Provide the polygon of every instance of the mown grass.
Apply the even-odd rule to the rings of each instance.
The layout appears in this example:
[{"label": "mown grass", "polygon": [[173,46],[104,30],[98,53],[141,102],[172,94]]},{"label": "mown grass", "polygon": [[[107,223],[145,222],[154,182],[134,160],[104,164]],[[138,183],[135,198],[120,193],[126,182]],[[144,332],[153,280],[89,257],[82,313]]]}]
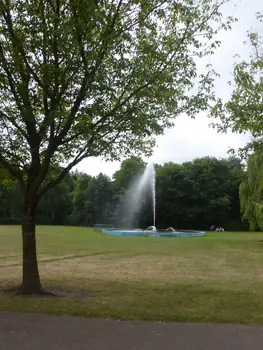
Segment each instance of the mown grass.
[{"label": "mown grass", "polygon": [[[207,237],[187,238],[167,238],[123,237],[106,236],[85,228],[38,226],[37,237],[40,272],[43,284],[52,289],[58,290],[63,297],[55,298],[22,298],[0,293],[0,309],[59,314],[82,315],[92,317],[108,317],[124,319],[170,320],[177,321],[210,321],[255,324],[263,324],[263,250],[263,233],[208,233]],[[20,228],[15,226],[0,226],[0,287],[10,287],[19,283],[21,276],[21,247]]]}]

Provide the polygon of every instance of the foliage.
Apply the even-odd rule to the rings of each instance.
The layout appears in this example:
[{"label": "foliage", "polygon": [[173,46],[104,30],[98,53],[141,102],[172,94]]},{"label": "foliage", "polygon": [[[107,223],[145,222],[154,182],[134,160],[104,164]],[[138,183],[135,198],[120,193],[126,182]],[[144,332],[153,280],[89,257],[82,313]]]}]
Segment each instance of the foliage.
[{"label": "foliage", "polygon": [[168,224],[180,228],[201,228],[206,229],[213,225],[223,226],[228,229],[239,226],[240,229],[238,190],[239,185],[242,179],[243,171],[240,160],[232,157],[225,159],[219,160],[215,158],[205,157],[181,164],[167,163],[157,169],[157,221],[160,220],[163,226]]},{"label": "foliage", "polygon": [[262,152],[258,151],[249,157],[247,169],[247,174],[246,179],[240,186],[240,198],[241,210],[243,214],[244,219],[248,220],[249,225],[251,230],[253,231],[259,228],[263,231],[263,156]]},{"label": "foliage", "polygon": [[115,189],[117,192],[125,188],[127,189],[131,182],[131,178],[133,178],[142,173],[143,170],[146,164],[145,164],[141,158],[133,156],[123,161],[119,170],[114,173],[113,177],[114,181]]},{"label": "foliage", "polygon": [[112,201],[113,197],[113,185],[109,177],[102,174],[100,174],[96,177],[91,179],[88,186],[87,191],[85,192],[87,199],[85,200],[85,204],[84,208],[86,217],[85,224],[88,226],[94,225],[94,223],[107,223],[107,221],[111,216],[113,205]]},{"label": "foliage", "polygon": [[[208,229],[212,224],[219,225],[231,230],[241,230],[247,227],[240,222],[239,185],[244,179],[244,171],[240,159],[231,157],[227,159],[218,159],[206,157],[182,164],[168,163],[161,165],[156,165],[156,174],[157,226],[161,228],[172,226],[179,228],[197,228]],[[99,223],[104,224],[112,223],[117,225],[125,217],[121,214],[125,211],[123,198],[133,182],[137,179],[137,175],[142,172],[144,163],[139,159],[132,157],[123,161],[120,168],[113,176],[112,180],[102,174],[92,177],[83,173],[71,173],[58,187],[53,189],[44,196],[40,203],[37,213],[37,223],[51,224],[92,226]],[[20,212],[21,204],[17,199],[19,197],[18,186],[13,184],[10,188],[4,182],[0,186],[0,216],[4,223],[11,219],[21,220]],[[141,227],[146,227],[152,224],[152,208],[150,204],[151,200],[146,192],[141,200],[147,203],[141,207],[136,226]],[[124,221],[121,225],[125,227],[128,223]],[[128,208],[131,203],[127,203]]]},{"label": "foliage", "polygon": [[[23,192],[35,205],[45,192],[59,183],[71,168],[86,157],[100,155],[112,159],[132,152],[150,154],[154,141],[154,135],[161,134],[164,128],[172,125],[172,118],[185,111],[191,116],[206,108],[211,91],[212,78],[211,73],[198,75],[194,58],[202,58],[221,43],[211,40],[220,28],[229,29],[232,19],[222,22],[219,9],[226,1],[201,0],[159,1],[147,2],[143,0],[100,2],[95,1],[43,0],[37,2],[1,0],[0,49],[0,83],[2,95],[0,106],[1,119],[0,161],[18,180]],[[49,179],[50,165],[67,164],[55,178]],[[211,24],[216,21],[217,26]]]},{"label": "foliage", "polygon": [[[263,44],[261,32],[250,31],[248,34],[248,38],[252,48],[252,53],[249,61],[244,60],[236,64],[235,64],[233,76],[234,80],[234,88],[230,100],[224,103],[222,99],[218,99],[211,112],[211,115],[220,119],[222,123],[216,125],[220,131],[225,131],[229,128],[238,133],[248,132],[252,135],[253,139],[241,152],[242,155],[250,154],[250,150],[262,149],[263,143]],[[257,17],[260,21],[262,23],[263,14],[258,13]]]},{"label": "foliage", "polygon": [[69,223],[68,217],[72,212],[72,208],[73,208],[71,195],[68,188],[66,181],[63,182],[54,188],[53,188],[48,192],[46,194],[40,201],[37,213],[37,222],[40,224],[50,224],[54,225],[63,224],[63,225]]},{"label": "foliage", "polygon": [[73,190],[72,198],[73,204],[73,210],[69,223],[74,225],[83,224],[84,226],[86,212],[85,211],[85,202],[87,199],[86,192],[92,177],[86,174],[75,174],[76,178],[75,184]]}]

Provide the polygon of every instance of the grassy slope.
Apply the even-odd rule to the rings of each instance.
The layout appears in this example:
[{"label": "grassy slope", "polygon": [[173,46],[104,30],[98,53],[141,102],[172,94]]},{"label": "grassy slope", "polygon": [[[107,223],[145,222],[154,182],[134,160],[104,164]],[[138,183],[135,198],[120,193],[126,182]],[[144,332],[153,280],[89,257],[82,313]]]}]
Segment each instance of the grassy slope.
[{"label": "grassy slope", "polygon": [[[90,229],[66,227],[47,227],[41,226],[37,231],[40,268],[43,284],[68,291],[74,291],[77,298],[69,299],[36,299],[13,297],[0,294],[0,309],[89,316],[96,317],[111,317],[123,319],[138,319],[192,321],[209,321],[263,324],[263,243],[257,242],[263,238],[262,233],[209,233],[207,237],[193,238],[177,238],[111,237],[95,233]],[[6,287],[19,282],[21,272],[20,231],[19,227],[8,227],[0,226],[0,285]]]}]

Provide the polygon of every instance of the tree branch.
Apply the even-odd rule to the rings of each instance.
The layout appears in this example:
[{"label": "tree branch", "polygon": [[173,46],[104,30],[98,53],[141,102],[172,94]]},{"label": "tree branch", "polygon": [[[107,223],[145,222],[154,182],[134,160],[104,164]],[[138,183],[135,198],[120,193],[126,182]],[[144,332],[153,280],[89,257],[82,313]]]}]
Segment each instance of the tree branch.
[{"label": "tree branch", "polygon": [[18,168],[9,163],[9,161],[5,159],[0,149],[0,164],[1,164],[8,170],[10,174],[16,178],[20,186],[22,194],[25,195],[26,189],[25,184],[21,170]]},{"label": "tree branch", "polygon": [[11,91],[14,97],[16,103],[21,113],[23,112],[23,108],[18,94],[15,87],[15,83],[13,79],[12,74],[8,66],[8,62],[7,62],[1,43],[0,45],[0,58],[2,62],[2,66],[7,76],[8,81],[10,86]]},{"label": "tree branch", "polygon": [[38,194],[38,200],[40,200],[47,191],[59,184],[72,168],[76,165],[82,160],[88,156],[88,153],[85,153],[81,156],[76,156],[74,160],[65,168],[55,180],[49,182],[41,188]]},{"label": "tree branch", "polygon": [[[45,10],[43,0],[41,0],[41,2],[40,6],[42,11],[41,16],[42,16],[43,32],[43,43],[42,50],[44,69],[44,75],[43,79],[45,85],[47,81],[46,76],[48,73],[47,71],[46,73],[47,63],[47,27],[45,17]],[[48,117],[49,113],[49,109],[47,96],[44,89],[43,90],[43,101],[44,107],[45,117]]]},{"label": "tree branch", "polygon": [[71,109],[70,115],[68,117],[62,130],[55,139],[54,142],[56,145],[60,144],[63,139],[66,135],[72,125],[75,116],[78,111],[80,106],[82,102],[85,97],[87,86],[93,81],[94,77],[102,62],[106,54],[107,48],[110,40],[112,40],[111,35],[113,31],[123,0],[120,0],[117,7],[116,11],[109,26],[105,31],[106,35],[106,39],[103,39],[100,52],[96,61],[96,63],[92,71],[88,74],[86,70],[80,89],[73,105]]},{"label": "tree branch", "polygon": [[[79,152],[72,162],[65,168],[63,170],[58,177],[54,180],[49,182],[41,188],[38,194],[38,201],[40,200],[47,191],[58,185],[69,172],[70,170],[84,159],[92,155],[88,153],[90,152],[90,150],[86,151],[87,147],[88,149],[88,144],[86,144]],[[120,130],[111,141],[111,142],[106,145],[99,150],[100,155],[103,151],[107,149],[109,145],[115,142],[121,132]]]},{"label": "tree branch", "polygon": [[[27,128],[28,134],[28,141],[31,147],[33,148],[37,147],[38,140],[36,130],[36,123],[32,108],[30,101],[28,87],[29,81],[29,77],[23,70],[20,64],[18,64],[18,69],[21,76],[22,82],[20,83],[15,83],[13,79],[12,74],[8,66],[8,63],[5,56],[2,46],[0,44],[0,55],[3,65],[3,67],[7,75],[8,80],[11,90],[16,102],[17,106],[21,113],[24,122]],[[4,17],[11,21],[11,15],[8,9],[9,17],[4,12]],[[19,85],[19,90],[20,88],[19,94],[16,90],[15,85]],[[10,25],[12,31],[12,21]],[[16,49],[15,45],[13,49]]]},{"label": "tree branch", "polygon": [[165,3],[168,1],[166,0],[162,1],[161,2],[161,3],[155,6],[147,13],[141,18],[139,20],[135,21],[131,24],[122,30],[116,33],[115,37],[119,37],[122,34],[128,31],[138,24],[140,24],[144,22],[153,12],[159,8]]},{"label": "tree branch", "polygon": [[28,141],[28,137],[26,133],[24,131],[17,123],[15,120],[15,117],[11,117],[9,116],[4,112],[0,110],[0,117],[5,118],[22,134],[24,138]]},{"label": "tree branch", "polygon": [[[175,56],[186,39],[188,34],[191,36],[195,33],[211,18],[221,5],[225,3],[227,0],[222,0],[218,5],[217,4],[208,16],[196,27],[189,33],[189,29],[193,23],[189,22],[187,25],[183,35],[173,53],[167,61],[159,66],[155,73],[153,73],[152,78],[145,83],[144,85],[140,86],[122,101],[121,100],[125,93],[127,89],[127,85],[126,85],[114,107],[107,113],[103,116],[101,118],[95,125],[95,126],[102,122],[109,116],[113,114],[128,102],[132,97],[136,95],[143,90],[156,81],[156,80],[167,68]],[[131,81],[129,79],[129,84]]]},{"label": "tree branch", "polygon": [[[3,16],[7,25],[9,33],[10,34],[13,46],[14,49],[18,49],[22,59],[29,73],[33,76],[35,80],[41,88],[45,91],[47,95],[49,95],[49,91],[48,86],[45,86],[45,85],[39,78],[30,65],[28,61],[26,53],[22,45],[20,40],[17,37],[14,31],[12,18],[10,10],[7,6],[5,6],[3,12]],[[24,72],[21,73],[24,74]]]},{"label": "tree branch", "polygon": [[76,9],[73,3],[73,2],[71,3],[73,15],[75,20],[75,33],[79,48],[80,57],[81,57],[85,73],[87,70],[87,63],[84,46],[83,41],[83,34],[81,31],[81,26],[79,22],[79,17],[77,13],[76,14]]}]

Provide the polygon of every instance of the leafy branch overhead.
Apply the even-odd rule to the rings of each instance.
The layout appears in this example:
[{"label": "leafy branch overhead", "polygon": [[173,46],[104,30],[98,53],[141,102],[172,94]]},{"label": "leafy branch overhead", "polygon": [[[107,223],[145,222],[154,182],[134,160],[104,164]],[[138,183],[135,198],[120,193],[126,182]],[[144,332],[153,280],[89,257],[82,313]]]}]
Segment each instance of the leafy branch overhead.
[{"label": "leafy branch overhead", "polygon": [[[220,28],[229,29],[232,19],[222,22],[219,9],[227,0],[221,2],[206,0],[154,1],[136,0],[89,1],[63,0],[15,1],[1,0],[0,49],[0,85],[2,96],[0,103],[0,163],[17,178],[24,193],[28,190],[29,182],[31,195],[38,193],[39,198],[50,188],[58,184],[71,168],[88,156],[103,156],[108,159],[115,159],[132,152],[150,154],[154,141],[154,136],[162,133],[164,128],[172,125],[173,118],[184,111],[193,117],[198,111],[205,109],[212,92],[213,72],[198,76],[194,57],[203,58],[220,44],[212,41],[213,36]],[[51,164],[66,164],[58,177],[47,180]],[[217,28],[211,24],[217,21]]]},{"label": "leafy branch overhead", "polygon": [[[235,132],[241,133],[248,132],[252,135],[252,141],[240,152],[246,155],[250,154],[252,150],[262,149],[263,145],[263,44],[262,37],[259,32],[252,31],[247,34],[252,51],[249,60],[244,60],[236,64],[234,68],[233,81],[233,90],[232,95],[229,101],[225,102],[221,99],[218,99],[216,103],[212,108],[211,115],[219,119],[220,123],[216,125],[219,131],[226,131],[228,128]],[[257,17],[262,24],[263,14],[258,13]]]}]

